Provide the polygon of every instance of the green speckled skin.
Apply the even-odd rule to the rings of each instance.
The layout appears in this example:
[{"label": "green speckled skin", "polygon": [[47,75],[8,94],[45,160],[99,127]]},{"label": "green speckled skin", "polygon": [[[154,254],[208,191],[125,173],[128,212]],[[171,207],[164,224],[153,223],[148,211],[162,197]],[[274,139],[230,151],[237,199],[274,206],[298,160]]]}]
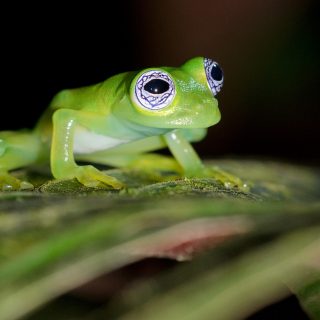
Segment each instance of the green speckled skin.
[{"label": "green speckled skin", "polygon": [[[11,170],[37,163],[50,161],[53,176],[58,179],[68,179],[77,178],[83,185],[92,187],[105,185],[117,189],[125,187],[122,182],[113,177],[108,176],[91,165],[79,166],[75,160],[83,160],[95,163],[107,164],[119,167],[125,166],[176,171],[181,176],[189,177],[202,176],[208,173],[190,143],[204,138],[207,128],[217,123],[220,119],[218,103],[208,84],[204,67],[204,58],[196,57],[177,68],[167,67],[146,69],[138,72],[128,72],[116,75],[99,84],[77,89],[64,90],[56,95],[34,129],[30,131],[12,132],[0,132],[0,187],[3,191],[33,187],[27,182],[18,180],[9,173]],[[174,83],[176,92],[173,101],[163,109],[153,110],[141,108],[133,98],[135,88],[138,77],[148,70],[158,70],[169,74]],[[168,147],[175,159],[145,154],[164,147]],[[112,144],[115,140],[118,145],[90,152],[91,148],[96,149],[104,144]],[[93,147],[90,142],[84,145],[84,138],[94,136]],[[78,149],[86,152],[75,152],[75,139],[80,140]]]}]

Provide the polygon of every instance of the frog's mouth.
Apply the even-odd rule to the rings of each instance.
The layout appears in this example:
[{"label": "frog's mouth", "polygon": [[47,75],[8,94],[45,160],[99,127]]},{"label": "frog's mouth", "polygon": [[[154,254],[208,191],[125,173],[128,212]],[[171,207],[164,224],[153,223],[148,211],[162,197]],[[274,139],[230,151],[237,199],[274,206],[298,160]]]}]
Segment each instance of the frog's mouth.
[{"label": "frog's mouth", "polygon": [[214,125],[219,122],[221,117],[217,100],[211,98],[193,105],[187,104],[175,104],[161,110],[144,110],[136,108],[128,100],[123,99],[120,104],[115,105],[114,112],[115,116],[119,119],[125,119],[130,122],[140,125],[144,127],[168,129],[189,128],[207,128]]},{"label": "frog's mouth", "polygon": [[[208,104],[202,104],[197,106],[193,106],[192,110],[184,108],[176,108],[176,111],[171,115],[167,116],[162,120],[159,121],[159,125],[163,127],[170,128],[206,128],[214,125],[220,121],[221,115],[217,103],[212,103]],[[153,124],[157,127],[157,123]]]},{"label": "frog's mouth", "polygon": [[176,107],[173,113],[167,114],[158,113],[156,112],[150,116],[144,117],[140,115],[132,118],[128,120],[144,126],[156,128],[168,129],[191,128],[207,128],[214,125],[220,121],[221,115],[219,109],[216,104],[211,104],[209,105],[201,105],[193,107],[191,111],[190,109]]}]

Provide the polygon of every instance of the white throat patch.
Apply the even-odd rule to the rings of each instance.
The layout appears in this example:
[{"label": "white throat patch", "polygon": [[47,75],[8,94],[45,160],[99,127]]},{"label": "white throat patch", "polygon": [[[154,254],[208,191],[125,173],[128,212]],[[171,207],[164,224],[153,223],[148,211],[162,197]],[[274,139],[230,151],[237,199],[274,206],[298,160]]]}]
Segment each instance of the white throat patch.
[{"label": "white throat patch", "polygon": [[125,143],[129,142],[131,140],[124,140],[98,134],[91,131],[83,127],[78,126],[75,128],[74,143],[74,147],[73,149],[75,154],[88,154],[93,153],[99,151],[106,150]]}]

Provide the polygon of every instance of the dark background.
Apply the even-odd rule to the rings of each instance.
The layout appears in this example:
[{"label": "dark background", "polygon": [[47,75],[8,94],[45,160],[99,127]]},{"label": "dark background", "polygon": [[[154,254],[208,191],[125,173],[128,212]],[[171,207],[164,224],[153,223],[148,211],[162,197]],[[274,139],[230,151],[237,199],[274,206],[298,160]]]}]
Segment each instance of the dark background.
[{"label": "dark background", "polygon": [[1,93],[2,115],[0,119],[0,130],[32,127],[55,93],[64,88],[78,87],[99,82],[116,73],[152,66],[171,65],[176,67],[191,57],[199,55],[210,57],[218,61],[225,71],[225,85],[218,97],[223,120],[216,126],[210,128],[208,138],[195,146],[202,156],[257,156],[311,164],[320,164],[319,138],[320,134],[319,123],[319,29],[320,20],[319,0],[279,0],[256,1],[171,0],[153,1],[134,0],[130,1],[105,1],[104,6],[85,3],[71,7],[48,1],[44,6],[12,3],[11,7],[2,11],[1,45],[2,57],[2,81]]}]

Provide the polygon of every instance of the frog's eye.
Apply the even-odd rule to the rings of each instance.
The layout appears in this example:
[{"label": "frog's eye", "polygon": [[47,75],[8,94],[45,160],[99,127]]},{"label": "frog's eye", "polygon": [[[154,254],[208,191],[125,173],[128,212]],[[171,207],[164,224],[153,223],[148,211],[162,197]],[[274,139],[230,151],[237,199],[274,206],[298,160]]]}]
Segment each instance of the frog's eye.
[{"label": "frog's eye", "polygon": [[140,107],[151,110],[158,110],[163,108],[167,106],[171,103],[175,96],[176,92],[174,83],[172,79],[169,74],[163,71],[155,70],[150,70],[140,75],[136,82],[134,90],[134,100]]},{"label": "frog's eye", "polygon": [[223,85],[224,76],[222,70],[218,64],[218,63],[210,59],[206,58],[204,58],[204,66],[206,74],[208,84],[214,96],[220,91]]}]

